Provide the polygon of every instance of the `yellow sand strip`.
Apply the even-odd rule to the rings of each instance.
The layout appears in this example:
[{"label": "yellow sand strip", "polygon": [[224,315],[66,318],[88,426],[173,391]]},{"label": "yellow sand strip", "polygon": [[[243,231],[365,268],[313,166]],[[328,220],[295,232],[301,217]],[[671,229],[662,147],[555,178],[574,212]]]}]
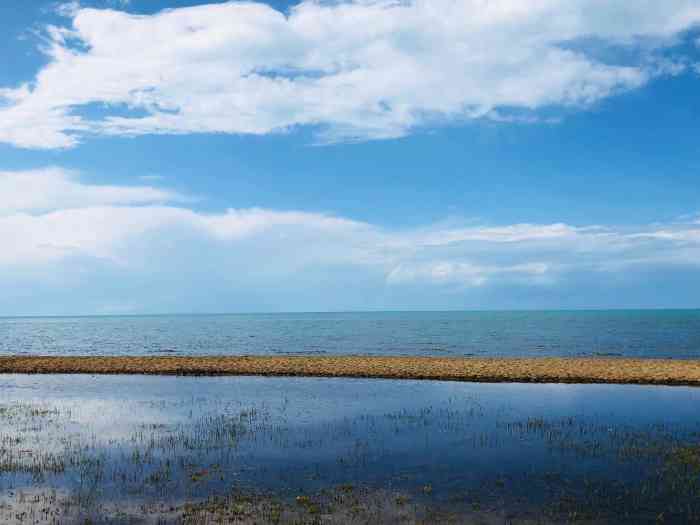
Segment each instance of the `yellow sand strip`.
[{"label": "yellow sand strip", "polygon": [[700,385],[700,360],[601,358],[530,358],[500,359],[416,357],[363,357],[349,356],[327,357],[79,357],[25,357],[0,357],[0,373],[46,374],[51,373],[86,374],[215,375],[309,376],[326,377],[347,377],[450,380],[478,382],[614,383],[681,385]]}]

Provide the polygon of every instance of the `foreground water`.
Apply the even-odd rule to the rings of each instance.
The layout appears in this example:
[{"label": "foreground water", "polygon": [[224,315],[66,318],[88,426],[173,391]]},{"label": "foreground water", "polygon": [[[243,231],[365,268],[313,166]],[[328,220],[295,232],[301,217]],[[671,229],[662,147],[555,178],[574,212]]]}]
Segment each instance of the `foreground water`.
[{"label": "foreground water", "polygon": [[87,518],[115,522],[213,522],[224,518],[246,523],[263,522],[431,522],[517,523],[535,519],[541,522],[690,522],[700,517],[700,389],[601,385],[535,385],[301,378],[202,378],[121,376],[36,376],[0,375],[0,522],[83,522]]},{"label": "foreground water", "polygon": [[247,355],[312,354],[486,356],[603,356],[700,358],[700,310],[661,311],[561,311],[539,312],[404,312],[171,316],[43,318],[0,318],[0,354],[59,355]]}]

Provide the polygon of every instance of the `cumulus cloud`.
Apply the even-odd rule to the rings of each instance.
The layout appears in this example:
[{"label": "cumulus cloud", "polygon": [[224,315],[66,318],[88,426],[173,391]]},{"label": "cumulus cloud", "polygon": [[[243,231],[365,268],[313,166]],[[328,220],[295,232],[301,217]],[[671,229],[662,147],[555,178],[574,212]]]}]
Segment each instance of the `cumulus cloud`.
[{"label": "cumulus cloud", "polygon": [[630,228],[594,225],[541,224],[483,225],[436,224],[400,231],[330,214],[251,208],[205,213],[188,207],[175,192],[155,186],[107,186],[88,183],[85,177],[52,168],[31,173],[0,173],[0,286],[3,290],[0,311],[14,314],[20,297],[33,308],[52,293],[67,303],[81,305],[83,311],[105,311],[109,305],[132,304],[136,311],[189,310],[188,305],[224,309],[235,303],[244,309],[345,308],[372,305],[379,307],[411,305],[403,294],[419,290],[420,306],[445,307],[441,297],[473,298],[507,286],[511,297],[519,289],[529,289],[528,298],[537,297],[533,290],[554,296],[585,277],[587,285],[614,291],[622,279],[661,269],[665,280],[678,269],[700,273],[700,224],[695,220]]},{"label": "cumulus cloud", "polygon": [[[143,17],[115,9],[82,8],[74,2],[62,12],[70,18],[64,26],[48,26],[42,48],[50,60],[31,83],[0,89],[0,141],[28,148],[68,148],[95,134],[125,136],[145,134],[218,133],[263,134],[286,131],[298,126],[313,126],[320,141],[368,140],[402,136],[421,126],[466,119],[489,118],[500,121],[539,119],[538,109],[562,106],[583,107],[622,91],[641,87],[654,76],[676,74],[685,67],[682,62],[671,63],[657,52],[676,42],[684,32],[700,21],[700,9],[695,0],[642,1],[556,0],[533,1],[513,0],[350,0],[331,2],[305,0],[284,14],[261,2],[232,2],[168,10]],[[595,53],[601,47],[626,47],[625,61],[601,61]]]}]

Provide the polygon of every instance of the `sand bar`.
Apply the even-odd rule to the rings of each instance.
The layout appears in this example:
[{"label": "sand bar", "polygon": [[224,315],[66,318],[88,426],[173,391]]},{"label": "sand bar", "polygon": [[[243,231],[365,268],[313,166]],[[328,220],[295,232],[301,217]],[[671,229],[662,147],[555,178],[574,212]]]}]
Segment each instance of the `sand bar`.
[{"label": "sand bar", "polygon": [[315,357],[240,356],[230,357],[72,357],[8,356],[0,358],[0,373],[47,374],[51,373],[76,374],[218,375],[239,375],[423,379],[481,382],[599,383],[679,385],[700,386],[700,360],[601,358],[488,358],[392,357],[341,356]]}]

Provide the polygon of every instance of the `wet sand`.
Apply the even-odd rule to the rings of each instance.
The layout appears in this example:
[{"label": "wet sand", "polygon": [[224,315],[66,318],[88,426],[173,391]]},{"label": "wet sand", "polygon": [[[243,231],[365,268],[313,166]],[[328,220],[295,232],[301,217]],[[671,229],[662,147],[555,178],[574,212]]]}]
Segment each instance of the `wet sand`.
[{"label": "wet sand", "polygon": [[47,374],[137,374],[160,375],[232,375],[342,377],[443,380],[479,382],[578,383],[600,383],[682,385],[700,386],[700,360],[640,359],[616,358],[488,358],[386,357],[341,356],[330,357],[274,356],[194,357],[79,357],[0,356],[0,373]]}]

